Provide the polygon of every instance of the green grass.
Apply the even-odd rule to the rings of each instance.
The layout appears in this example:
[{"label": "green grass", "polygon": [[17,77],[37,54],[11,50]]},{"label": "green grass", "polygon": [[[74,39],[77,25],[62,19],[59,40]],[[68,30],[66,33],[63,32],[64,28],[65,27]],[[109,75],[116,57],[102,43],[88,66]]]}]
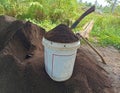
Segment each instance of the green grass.
[{"label": "green grass", "polygon": [[[76,0],[0,0],[0,14],[8,15],[11,16],[15,17],[19,19],[28,20],[44,28],[48,31],[56,26],[61,23],[68,24],[71,26],[72,23],[84,12],[82,8],[86,5],[82,4],[78,4]],[[95,13],[93,13],[84,18],[74,31],[76,32],[81,30],[83,25],[87,22],[93,19],[95,21],[93,29],[91,33],[90,34],[90,41],[94,43],[98,44],[102,46],[113,46],[118,49],[120,49],[120,13],[118,10],[120,9],[116,9],[116,15],[108,14],[102,14],[102,15]],[[120,8],[119,6],[118,8]]]},{"label": "green grass", "polygon": [[101,16],[97,16],[96,21],[95,19],[95,24],[93,30],[91,34],[91,38],[92,42],[96,41],[95,39],[97,38],[98,43],[103,46],[109,46],[109,45],[113,46],[118,49],[120,49],[120,17],[113,15],[103,15]]}]

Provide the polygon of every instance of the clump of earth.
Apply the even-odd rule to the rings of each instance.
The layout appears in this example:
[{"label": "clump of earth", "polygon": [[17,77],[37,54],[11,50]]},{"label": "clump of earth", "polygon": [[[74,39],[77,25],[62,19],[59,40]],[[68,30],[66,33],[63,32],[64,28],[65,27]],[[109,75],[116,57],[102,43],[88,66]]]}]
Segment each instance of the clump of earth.
[{"label": "clump of earth", "polygon": [[63,24],[61,24],[57,26],[48,32],[44,35],[45,38],[51,41],[62,43],[70,43],[75,42],[79,40],[78,38],[67,25]]}]

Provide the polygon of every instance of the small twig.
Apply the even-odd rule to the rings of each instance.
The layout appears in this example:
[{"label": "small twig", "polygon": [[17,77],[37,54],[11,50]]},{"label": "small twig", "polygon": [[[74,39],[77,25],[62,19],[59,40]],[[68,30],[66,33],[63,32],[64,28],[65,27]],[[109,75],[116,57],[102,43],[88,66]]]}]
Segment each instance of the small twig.
[{"label": "small twig", "polygon": [[91,45],[93,44],[90,44],[90,42],[86,40],[83,36],[78,33],[76,35],[80,38],[81,38],[93,49],[99,56],[104,64],[106,64],[106,63],[104,59],[100,53],[98,52],[96,48]]}]

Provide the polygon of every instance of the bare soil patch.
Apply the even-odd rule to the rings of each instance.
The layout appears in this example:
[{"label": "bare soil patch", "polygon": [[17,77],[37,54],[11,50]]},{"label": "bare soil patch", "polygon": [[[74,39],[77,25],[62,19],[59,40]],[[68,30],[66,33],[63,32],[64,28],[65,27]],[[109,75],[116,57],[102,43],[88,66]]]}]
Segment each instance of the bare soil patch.
[{"label": "bare soil patch", "polygon": [[103,56],[107,64],[107,65],[100,64],[107,72],[108,70],[109,75],[108,75],[110,78],[112,82],[112,85],[114,88],[115,93],[120,93],[120,51],[114,48],[115,47],[108,46],[110,47],[103,47],[105,48],[101,47],[98,47],[98,48]]}]

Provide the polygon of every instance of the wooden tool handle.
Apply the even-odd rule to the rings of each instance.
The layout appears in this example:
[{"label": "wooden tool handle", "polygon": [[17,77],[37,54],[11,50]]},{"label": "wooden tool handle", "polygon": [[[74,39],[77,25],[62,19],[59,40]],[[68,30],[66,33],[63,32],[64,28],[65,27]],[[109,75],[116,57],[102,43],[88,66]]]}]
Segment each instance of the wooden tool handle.
[{"label": "wooden tool handle", "polygon": [[76,21],[72,24],[71,29],[74,29],[79,23],[83,18],[94,11],[95,11],[95,6],[93,6],[91,7],[80,16]]}]

